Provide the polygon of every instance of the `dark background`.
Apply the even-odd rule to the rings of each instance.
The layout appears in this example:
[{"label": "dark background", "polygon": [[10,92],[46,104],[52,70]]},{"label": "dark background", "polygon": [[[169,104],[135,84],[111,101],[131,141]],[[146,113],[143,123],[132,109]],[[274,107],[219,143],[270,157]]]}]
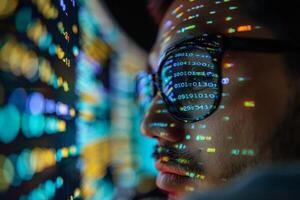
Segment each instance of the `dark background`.
[{"label": "dark background", "polygon": [[147,0],[128,1],[112,0],[102,0],[106,5],[111,13],[119,24],[122,29],[135,41],[143,48],[148,51],[150,50],[154,42],[156,35],[157,30],[157,26],[152,19],[147,9]]}]

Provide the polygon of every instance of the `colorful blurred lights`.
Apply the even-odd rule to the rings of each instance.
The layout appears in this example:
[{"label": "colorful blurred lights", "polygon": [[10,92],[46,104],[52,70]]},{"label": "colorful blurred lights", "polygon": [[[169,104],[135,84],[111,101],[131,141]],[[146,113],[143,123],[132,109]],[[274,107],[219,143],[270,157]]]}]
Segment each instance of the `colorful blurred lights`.
[{"label": "colorful blurred lights", "polygon": [[244,107],[252,108],[255,107],[255,101],[251,100],[246,100],[248,101],[244,101]]},{"label": "colorful blurred lights", "polygon": [[20,118],[21,120],[20,114],[18,110],[15,106],[11,104],[7,104],[4,108],[0,109],[0,141],[1,141],[5,143],[9,143],[13,141],[16,138],[20,128]]},{"label": "colorful blurred lights", "polygon": [[5,156],[0,154],[0,192],[4,191],[12,184],[15,172],[14,169],[14,167],[10,159],[5,157]]},{"label": "colorful blurred lights", "polygon": [[31,94],[28,99],[28,108],[31,113],[35,115],[35,114],[39,114],[43,112],[44,108],[44,106],[45,102],[44,97],[41,93],[35,92]]}]

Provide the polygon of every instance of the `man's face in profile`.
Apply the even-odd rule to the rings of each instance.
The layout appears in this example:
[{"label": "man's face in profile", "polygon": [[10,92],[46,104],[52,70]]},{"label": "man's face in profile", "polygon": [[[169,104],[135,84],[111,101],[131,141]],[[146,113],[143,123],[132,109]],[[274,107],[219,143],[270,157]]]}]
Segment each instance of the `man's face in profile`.
[{"label": "man's face in profile", "polygon": [[[158,147],[155,154],[157,158],[156,167],[160,173],[157,178],[157,186],[175,197],[190,191],[202,191],[213,188],[224,183],[241,172],[259,163],[271,161],[270,145],[273,138],[273,134],[286,115],[290,91],[283,56],[279,53],[266,53],[251,51],[224,51],[221,63],[222,85],[222,94],[221,101],[216,111],[208,117],[194,123],[186,123],[176,119],[170,113],[165,112],[166,106],[159,91],[155,96],[141,126],[143,133],[158,140]],[[199,0],[177,0],[170,7],[162,21],[159,34],[150,57],[151,68],[153,73],[157,72],[160,58],[164,51],[173,45],[185,39],[200,36],[205,33],[216,33],[234,37],[263,38],[276,39],[271,31],[241,12],[242,5],[236,0],[221,1]]]}]

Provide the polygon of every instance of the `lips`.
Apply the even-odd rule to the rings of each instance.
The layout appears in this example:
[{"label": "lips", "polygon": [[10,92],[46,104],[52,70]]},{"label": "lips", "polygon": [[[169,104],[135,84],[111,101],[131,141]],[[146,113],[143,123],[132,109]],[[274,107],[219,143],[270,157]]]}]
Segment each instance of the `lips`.
[{"label": "lips", "polygon": [[171,146],[156,146],[153,156],[157,159],[155,166],[159,173],[157,177],[156,182],[157,186],[162,190],[175,197],[178,197],[195,187],[197,185],[199,185],[199,174],[204,171],[202,170],[201,166],[197,165],[192,158],[191,154],[182,150],[179,150]]},{"label": "lips", "polygon": [[184,193],[186,192],[186,187],[191,187],[195,184],[195,180],[187,176],[187,172],[179,167],[171,166],[173,165],[167,165],[169,164],[161,161],[162,160],[157,160],[155,164],[156,169],[160,172],[158,176],[157,175],[156,183],[158,187],[166,192],[170,195],[174,196],[174,199],[176,199]]},{"label": "lips", "polygon": [[156,161],[155,165],[156,169],[162,173],[165,173],[176,174],[180,176],[186,176],[186,171],[182,169],[177,168],[173,166],[169,165],[164,162],[163,163],[160,159]]}]

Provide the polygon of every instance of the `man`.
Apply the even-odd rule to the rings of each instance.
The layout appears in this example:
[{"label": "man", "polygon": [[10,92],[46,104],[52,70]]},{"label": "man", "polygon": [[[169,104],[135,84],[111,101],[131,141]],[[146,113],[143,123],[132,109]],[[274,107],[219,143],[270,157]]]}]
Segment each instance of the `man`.
[{"label": "man", "polygon": [[[282,161],[291,163],[300,159],[300,138],[298,132],[300,122],[299,111],[300,78],[297,57],[300,47],[297,41],[298,30],[296,23],[299,17],[292,18],[293,13],[298,16],[299,1],[257,0],[162,0],[150,1],[150,8],[160,26],[158,37],[150,55],[151,75],[144,74],[139,77],[140,100],[145,105],[149,103],[145,117],[142,124],[142,132],[147,136],[157,139],[158,143],[155,153],[157,159],[156,166],[159,172],[156,182],[159,188],[169,194],[170,199],[179,199],[189,191],[205,192],[218,187],[258,165],[267,164],[275,164]],[[283,14],[288,10],[291,16]],[[142,86],[147,87],[145,91]]]}]

